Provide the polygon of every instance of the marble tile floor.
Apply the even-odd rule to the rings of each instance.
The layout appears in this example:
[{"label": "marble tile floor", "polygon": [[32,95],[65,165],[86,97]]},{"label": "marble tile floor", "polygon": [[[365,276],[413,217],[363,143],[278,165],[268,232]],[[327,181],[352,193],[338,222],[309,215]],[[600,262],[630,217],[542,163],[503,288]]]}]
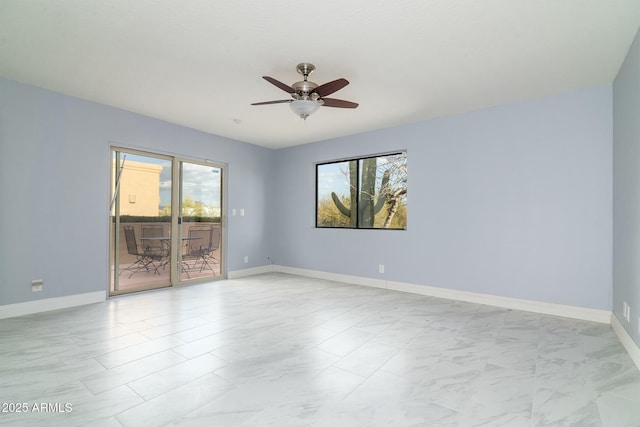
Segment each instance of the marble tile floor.
[{"label": "marble tile floor", "polygon": [[0,425],[15,426],[405,426],[640,426],[640,373],[608,325],[276,273],[118,297],[102,303],[15,318],[0,320]]}]

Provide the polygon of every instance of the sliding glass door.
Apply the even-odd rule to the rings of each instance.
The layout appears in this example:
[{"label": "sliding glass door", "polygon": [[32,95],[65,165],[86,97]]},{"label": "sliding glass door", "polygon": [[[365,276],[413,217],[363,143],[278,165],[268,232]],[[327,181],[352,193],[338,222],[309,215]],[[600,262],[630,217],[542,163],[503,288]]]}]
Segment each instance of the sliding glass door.
[{"label": "sliding glass door", "polygon": [[167,286],[171,285],[170,268],[172,256],[170,249],[172,229],[170,206],[172,190],[172,159],[162,156],[112,150],[112,193],[110,246],[111,260],[111,275],[110,294],[116,294]]},{"label": "sliding glass door", "polygon": [[114,148],[111,153],[112,171],[112,194],[110,216],[110,295],[114,295],[175,285],[182,282],[205,281],[224,276],[222,257],[222,198],[223,167],[207,163],[198,163],[162,155]]},{"label": "sliding glass door", "polygon": [[179,228],[181,245],[180,280],[185,280],[219,276],[221,272],[221,247],[222,229],[221,225],[222,209],[222,168],[209,164],[200,164],[183,161],[180,164],[180,207]]}]

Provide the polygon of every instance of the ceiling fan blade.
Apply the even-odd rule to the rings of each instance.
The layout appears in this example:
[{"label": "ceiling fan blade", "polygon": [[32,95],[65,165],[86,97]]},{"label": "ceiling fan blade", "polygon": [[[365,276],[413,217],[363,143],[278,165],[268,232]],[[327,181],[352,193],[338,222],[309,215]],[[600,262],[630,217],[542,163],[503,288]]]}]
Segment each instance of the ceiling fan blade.
[{"label": "ceiling fan blade", "polygon": [[265,105],[272,104],[285,103],[289,103],[293,101],[290,99],[288,100],[280,100],[263,102],[253,103],[250,105]]},{"label": "ceiling fan blade", "polygon": [[330,98],[321,98],[324,102],[323,106],[327,107],[348,108],[357,108],[359,104],[357,103],[352,102],[338,99]]},{"label": "ceiling fan blade", "polygon": [[343,88],[350,83],[345,78],[341,78],[336,80],[323,84],[317,87],[313,92],[317,93],[321,98],[327,95],[329,95]]},{"label": "ceiling fan blade", "polygon": [[263,76],[263,80],[264,79],[279,88],[288,93],[294,93],[297,91],[296,90],[289,86],[271,77],[267,76]]}]

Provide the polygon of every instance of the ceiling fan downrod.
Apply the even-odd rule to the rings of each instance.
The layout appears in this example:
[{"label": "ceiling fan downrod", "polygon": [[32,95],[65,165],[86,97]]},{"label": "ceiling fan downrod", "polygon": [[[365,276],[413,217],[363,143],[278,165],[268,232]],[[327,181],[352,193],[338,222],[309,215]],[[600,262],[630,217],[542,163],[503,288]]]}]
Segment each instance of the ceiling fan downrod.
[{"label": "ceiling fan downrod", "polygon": [[317,98],[313,99],[309,96],[318,85],[313,82],[308,80],[308,76],[315,70],[315,65],[308,63],[299,63],[296,68],[298,73],[302,75],[304,79],[301,81],[294,83],[292,86],[300,96],[300,99],[313,100],[317,100]]}]

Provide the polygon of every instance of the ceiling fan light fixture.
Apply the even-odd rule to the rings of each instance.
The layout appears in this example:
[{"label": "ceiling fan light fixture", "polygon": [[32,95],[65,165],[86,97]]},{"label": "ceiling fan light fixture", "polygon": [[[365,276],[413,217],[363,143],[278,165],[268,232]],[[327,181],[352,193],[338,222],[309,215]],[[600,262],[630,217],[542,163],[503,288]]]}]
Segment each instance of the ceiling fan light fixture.
[{"label": "ceiling fan light fixture", "polygon": [[289,103],[291,110],[298,116],[304,120],[313,113],[321,106],[337,108],[347,108],[351,109],[359,107],[357,103],[333,98],[325,98],[349,84],[348,80],[341,78],[323,84],[319,86],[315,83],[308,80],[308,76],[315,68],[314,64],[306,63],[302,63],[297,65],[297,71],[304,76],[304,80],[297,82],[290,86],[275,79],[269,76],[263,76],[263,79],[289,94],[292,99],[285,99],[270,101],[253,103],[250,105],[264,105],[285,103]]},{"label": "ceiling fan light fixture", "polygon": [[297,99],[289,103],[291,110],[297,115],[304,120],[310,115],[317,111],[322,104],[320,100],[316,101],[312,100]]}]

